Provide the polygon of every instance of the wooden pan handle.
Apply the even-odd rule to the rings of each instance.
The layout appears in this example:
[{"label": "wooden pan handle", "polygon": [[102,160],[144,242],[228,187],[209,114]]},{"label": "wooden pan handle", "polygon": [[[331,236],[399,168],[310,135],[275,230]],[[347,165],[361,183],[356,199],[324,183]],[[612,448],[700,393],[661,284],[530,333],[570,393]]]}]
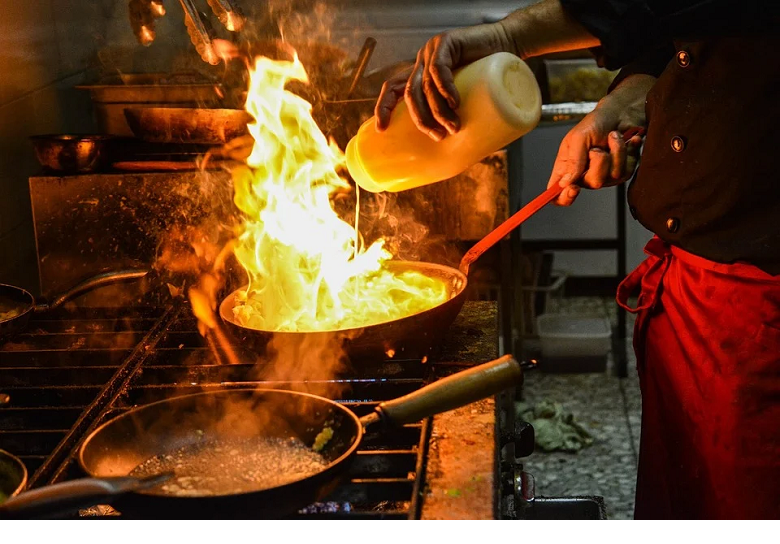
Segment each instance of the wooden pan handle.
[{"label": "wooden pan handle", "polygon": [[520,364],[510,354],[495,360],[444,378],[405,396],[381,403],[376,409],[382,420],[393,425],[402,425],[419,421],[429,416],[461,407],[496,394],[508,388],[520,385],[524,379]]}]

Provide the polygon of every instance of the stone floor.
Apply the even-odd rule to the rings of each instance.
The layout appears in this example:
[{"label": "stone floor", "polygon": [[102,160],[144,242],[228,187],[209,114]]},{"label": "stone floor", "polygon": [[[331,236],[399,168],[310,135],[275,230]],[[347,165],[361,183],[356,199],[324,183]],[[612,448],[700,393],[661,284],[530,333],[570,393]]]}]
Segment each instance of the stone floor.
[{"label": "stone floor", "polygon": [[[606,372],[582,374],[548,374],[538,371],[526,372],[524,395],[526,401],[532,403],[544,399],[559,403],[590,431],[595,440],[593,444],[574,454],[559,452],[548,453],[536,452],[524,461],[524,469],[535,476],[536,496],[561,496],[598,495],[604,497],[609,519],[633,519],[635,484],[641,413],[641,401],[634,356],[629,344],[629,378],[616,378],[611,355],[608,360]],[[609,316],[616,324],[617,308],[613,298],[565,298],[553,302],[550,313],[599,314]],[[629,318],[629,334],[634,321]],[[533,341],[527,341],[526,345],[533,349]]]}]

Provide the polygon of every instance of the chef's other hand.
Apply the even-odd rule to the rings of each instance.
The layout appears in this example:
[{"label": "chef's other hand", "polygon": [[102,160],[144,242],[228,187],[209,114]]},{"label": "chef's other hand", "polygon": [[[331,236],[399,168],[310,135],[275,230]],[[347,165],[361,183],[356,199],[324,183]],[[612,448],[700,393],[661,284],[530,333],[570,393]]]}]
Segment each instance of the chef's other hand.
[{"label": "chef's other hand", "polygon": [[432,37],[418,53],[415,64],[410,71],[397,75],[385,82],[375,108],[377,130],[382,131],[388,127],[391,113],[403,96],[416,127],[437,142],[448,134],[453,134],[460,129],[460,121],[455,111],[459,105],[460,97],[453,80],[453,70],[497,52],[513,50],[513,44],[501,22],[453,30]]},{"label": "chef's other hand", "polygon": [[572,205],[582,188],[593,189],[616,185],[625,182],[633,174],[638,162],[642,138],[638,134],[624,140],[623,132],[635,127],[644,127],[646,123],[644,107],[647,92],[655,81],[654,77],[643,75],[633,75],[625,80],[599,103],[596,108],[566,134],[561,143],[547,187],[557,184],[564,188],[555,203],[562,206]]}]

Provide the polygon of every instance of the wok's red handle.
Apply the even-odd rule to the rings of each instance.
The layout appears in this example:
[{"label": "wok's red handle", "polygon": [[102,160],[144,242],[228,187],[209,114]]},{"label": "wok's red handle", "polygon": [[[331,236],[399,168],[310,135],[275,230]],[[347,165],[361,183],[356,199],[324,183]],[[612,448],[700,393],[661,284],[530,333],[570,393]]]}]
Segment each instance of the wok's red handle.
[{"label": "wok's red handle", "polygon": [[[563,189],[557,184],[549,188],[492,231],[466,252],[461,261],[458,269],[467,276],[470,266],[483,254],[525,221],[559,196]],[[624,141],[638,135],[643,136],[646,129],[639,127],[634,127],[623,132]]]}]

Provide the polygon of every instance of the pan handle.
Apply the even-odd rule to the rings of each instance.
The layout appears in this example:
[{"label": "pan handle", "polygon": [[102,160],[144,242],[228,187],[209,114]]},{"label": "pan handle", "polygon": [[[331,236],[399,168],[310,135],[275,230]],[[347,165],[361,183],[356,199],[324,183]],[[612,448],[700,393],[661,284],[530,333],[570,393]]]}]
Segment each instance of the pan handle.
[{"label": "pan handle", "polygon": [[129,492],[145,490],[156,486],[171,478],[174,473],[168,472],[144,478],[129,477],[98,478],[85,478],[64,482],[27,491],[0,504],[0,519],[52,517],[62,516],[99,504],[109,504],[116,498]]},{"label": "pan handle", "polygon": [[[468,275],[470,266],[483,254],[525,221],[557,197],[563,189],[558,185],[553,185],[497,227],[466,252],[460,263],[459,268],[464,275]],[[623,137],[626,141],[635,136],[644,136],[646,129],[639,127],[633,127],[623,132]]]},{"label": "pan handle", "polygon": [[471,248],[467,252],[463,257],[460,263],[459,268],[464,275],[468,275],[470,265],[474,263],[480,256],[506,236],[521,224],[558,196],[562,191],[561,187],[557,185],[553,185],[488,234]]},{"label": "pan handle", "polygon": [[101,274],[85,280],[57,297],[50,303],[35,304],[35,312],[43,312],[55,309],[70,300],[100,287],[123,282],[130,282],[145,277],[149,272],[148,270],[138,269],[130,269]]},{"label": "pan handle", "polygon": [[472,368],[444,378],[405,396],[379,404],[375,412],[360,419],[365,426],[379,420],[395,425],[402,425],[419,421],[429,416],[461,407],[496,394],[508,388],[520,385],[523,380],[521,365],[509,354],[498,359]]},{"label": "pan handle", "polygon": [[377,43],[376,39],[368,36],[365,41],[363,46],[359,54],[357,62],[351,76],[351,83],[345,97],[347,99],[351,98],[352,95],[356,89],[363,75]]}]

